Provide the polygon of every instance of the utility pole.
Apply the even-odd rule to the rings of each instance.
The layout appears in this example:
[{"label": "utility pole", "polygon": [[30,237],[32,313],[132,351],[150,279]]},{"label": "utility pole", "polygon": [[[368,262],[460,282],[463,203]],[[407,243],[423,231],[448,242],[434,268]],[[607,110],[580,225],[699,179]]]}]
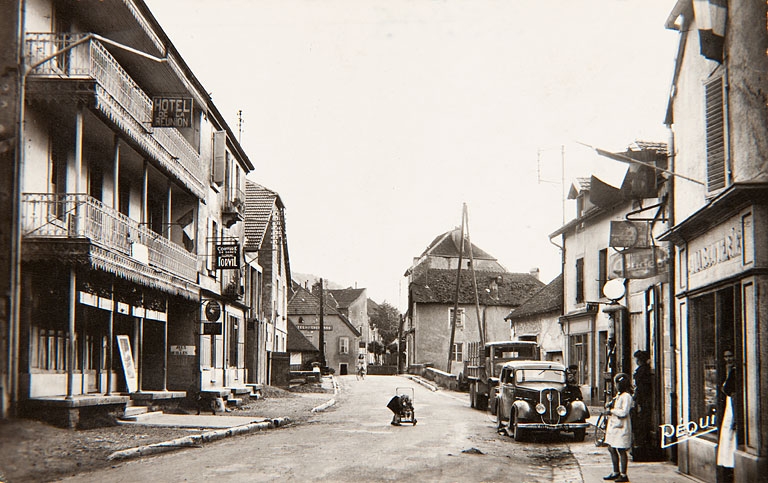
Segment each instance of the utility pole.
[{"label": "utility pole", "polygon": [[397,374],[401,374],[402,343],[402,335],[404,323],[404,316],[400,313],[399,318],[397,336]]},{"label": "utility pole", "polygon": [[320,358],[321,368],[325,368],[326,366],[325,344],[324,337],[324,297],[323,280],[324,279],[320,278],[320,282],[319,295],[320,299],[319,308],[319,342]]},{"label": "utility pole", "polygon": [[484,348],[485,342],[485,331],[484,322],[481,318],[479,303],[479,297],[475,271],[474,266],[474,262],[471,239],[469,231],[468,215],[466,211],[466,205],[465,207],[464,216],[467,220],[466,225],[467,241],[469,246],[470,268],[470,272],[472,276],[473,288],[475,299],[475,304],[480,342],[479,347]]},{"label": "utility pole", "polygon": [[453,314],[451,318],[451,329],[450,340],[448,350],[448,356],[447,371],[445,372],[451,373],[451,370],[456,321],[458,310],[460,290],[461,271],[461,267],[463,260],[465,223],[466,203],[463,203],[462,216],[459,250],[459,257],[457,271],[455,297]]}]

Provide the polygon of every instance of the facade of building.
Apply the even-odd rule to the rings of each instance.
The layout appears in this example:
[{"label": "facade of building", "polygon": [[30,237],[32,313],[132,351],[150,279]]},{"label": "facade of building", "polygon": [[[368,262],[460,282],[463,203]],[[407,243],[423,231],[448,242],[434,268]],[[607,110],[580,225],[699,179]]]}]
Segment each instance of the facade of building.
[{"label": "facade of building", "polygon": [[[437,237],[405,273],[408,278],[408,308],[404,330],[406,342],[407,366],[431,365],[441,370],[457,375],[461,373],[467,349],[482,340],[481,331],[486,342],[511,339],[510,325],[503,318],[544,285],[534,275],[508,272],[495,258],[465,240],[462,258],[462,269],[458,271],[462,232],[457,229],[445,233]],[[458,292],[458,311],[455,318],[455,331],[452,327]],[[470,270],[471,259],[474,263],[474,270]],[[460,276],[457,290],[457,276],[460,272]]]},{"label": "facade of building", "polygon": [[563,278],[561,274],[534,294],[519,307],[510,312],[505,318],[510,323],[512,334],[512,340],[533,341],[539,344],[542,360],[564,363],[564,353],[563,349],[565,341],[560,319],[563,313]]},{"label": "facade of building", "polygon": [[669,351],[669,248],[658,242],[659,235],[667,230],[668,205],[667,148],[665,144],[636,142],[623,153],[600,153],[630,166],[623,181],[615,188],[594,176],[577,180],[568,196],[576,200],[577,216],[550,236],[560,236],[563,249],[563,314],[558,321],[562,328],[565,364],[578,366],[577,378],[585,398],[595,405],[602,405],[614,395],[612,379],[618,372],[633,375],[637,368],[633,355],[638,351],[645,351],[649,357],[652,381],[645,391],[652,418],[645,421],[642,437],[635,435],[635,445],[642,441],[645,447],[632,450],[635,460],[658,458],[659,425],[669,419],[668,401],[669,383],[663,377],[663,369],[673,362],[674,354]]},{"label": "facade of building", "polygon": [[319,291],[313,293],[297,284],[293,284],[294,292],[289,301],[288,306],[289,319],[305,337],[312,344],[320,351],[322,336],[323,342],[326,367],[333,369],[336,374],[341,375],[351,374],[355,373],[358,357],[358,350],[361,333],[349,319],[335,308],[333,300],[325,292],[323,307],[323,332],[321,336],[320,311],[321,307],[319,295]]},{"label": "facade of building", "polygon": [[[676,440],[680,470],[706,481],[760,481],[768,471],[768,401],[768,388],[765,384],[768,360],[764,355],[768,334],[762,322],[768,320],[768,306],[764,299],[768,286],[768,112],[766,106],[768,30],[766,26],[767,3],[745,0],[697,2],[677,1],[666,26],[681,33],[666,121],[672,131],[675,179],[671,229],[664,238],[675,244],[674,314],[676,318],[674,343],[680,355],[676,365],[668,369],[678,375],[674,389],[678,396],[677,413],[671,422],[704,421],[712,415],[717,421],[718,431]],[[719,438],[731,433],[725,423],[731,407],[735,414],[736,452],[718,456]],[[735,390],[730,391],[724,386],[731,362],[725,352],[732,352]]]},{"label": "facade of building", "polygon": [[19,170],[16,202],[18,226],[10,231],[18,240],[20,258],[7,309],[8,360],[3,365],[3,413],[46,415],[60,409],[68,426],[77,425],[83,407],[118,411],[131,400],[144,404],[185,397],[189,391],[215,390],[228,391],[246,384],[245,327],[251,311],[247,302],[241,249],[244,243],[245,177],[254,167],[206,92],[141,0],[70,1],[34,0],[20,3],[12,18],[24,21],[20,29],[2,29],[20,32],[18,132],[14,161]]},{"label": "facade of building", "polygon": [[246,277],[249,281],[251,316],[247,329],[246,366],[250,383],[266,384],[270,382],[270,363],[272,354],[286,352],[288,328],[287,322],[289,285],[291,278],[285,222],[285,206],[277,193],[251,181],[246,181],[245,243],[244,254],[246,265]]},{"label": "facade of building", "polygon": [[354,351],[359,363],[362,360],[366,364],[373,362],[374,354],[369,354],[368,347],[369,342],[374,341],[376,332],[371,328],[368,305],[370,301],[367,297],[367,290],[364,288],[350,288],[344,289],[331,289],[327,290],[330,299],[335,303],[335,307],[341,314],[346,316],[353,325],[357,328],[361,335],[355,350]]}]

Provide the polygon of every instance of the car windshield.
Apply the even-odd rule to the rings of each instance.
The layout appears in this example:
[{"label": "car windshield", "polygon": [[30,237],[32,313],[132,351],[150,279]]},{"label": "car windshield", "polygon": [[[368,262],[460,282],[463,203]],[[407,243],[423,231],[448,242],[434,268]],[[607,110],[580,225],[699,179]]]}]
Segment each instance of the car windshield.
[{"label": "car windshield", "polygon": [[541,369],[519,369],[515,371],[515,377],[518,383],[529,382],[540,382],[565,383],[565,371],[557,369],[539,368]]}]

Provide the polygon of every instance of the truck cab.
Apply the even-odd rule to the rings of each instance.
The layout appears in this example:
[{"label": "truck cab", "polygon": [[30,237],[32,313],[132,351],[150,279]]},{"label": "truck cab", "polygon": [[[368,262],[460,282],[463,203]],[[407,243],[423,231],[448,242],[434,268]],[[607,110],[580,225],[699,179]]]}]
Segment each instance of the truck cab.
[{"label": "truck cab", "polygon": [[[487,409],[489,401],[494,406],[496,389],[498,385],[500,372],[505,363],[518,360],[540,360],[540,350],[537,342],[527,341],[497,341],[486,343],[480,351],[479,344],[475,347],[470,346],[467,360],[465,360],[464,373],[469,386],[470,402],[471,407],[483,410]],[[496,408],[490,407],[492,413]]]}]

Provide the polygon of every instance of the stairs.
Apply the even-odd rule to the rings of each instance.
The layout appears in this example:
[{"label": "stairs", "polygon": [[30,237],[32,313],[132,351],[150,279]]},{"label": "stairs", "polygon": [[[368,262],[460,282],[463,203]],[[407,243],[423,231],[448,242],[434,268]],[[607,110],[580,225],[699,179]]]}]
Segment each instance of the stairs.
[{"label": "stairs", "polygon": [[163,414],[163,411],[150,411],[147,406],[135,405],[133,401],[129,401],[126,405],[123,415],[119,419],[122,421],[127,421],[134,422],[139,421],[146,419],[155,415]]}]

